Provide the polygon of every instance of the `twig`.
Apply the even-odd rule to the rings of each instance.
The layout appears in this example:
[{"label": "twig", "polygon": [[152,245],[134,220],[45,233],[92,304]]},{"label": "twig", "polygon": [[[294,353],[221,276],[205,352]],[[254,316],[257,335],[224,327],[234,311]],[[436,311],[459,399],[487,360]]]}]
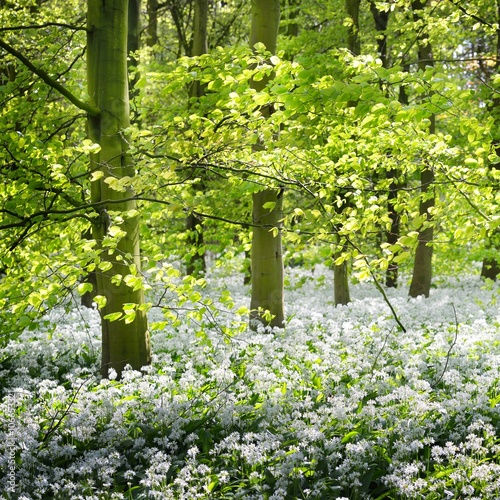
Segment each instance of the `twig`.
[{"label": "twig", "polygon": [[441,381],[448,367],[449,362],[452,349],[456,344],[458,337],[458,320],[455,307],[453,303],[452,305],[453,311],[454,311],[455,323],[455,336],[453,341],[449,348],[446,356],[446,360],[444,368],[441,374],[437,380],[431,385],[431,388],[435,388]]},{"label": "twig", "polygon": [[88,380],[84,380],[73,395],[71,400],[67,408],[62,413],[61,417],[55,422],[59,414],[59,410],[53,417],[51,422],[50,427],[44,436],[41,443],[38,448],[39,450],[45,447],[49,439],[61,425],[75,403],[78,395],[80,391]]},{"label": "twig", "polygon": [[24,31],[30,29],[43,29],[49,27],[57,27],[64,28],[76,31],[84,31],[88,33],[91,31],[83,26],[79,26],[71,25],[66,23],[52,22],[47,22],[42,24],[36,25],[23,25],[3,27],[0,28],[0,32],[11,31]]},{"label": "twig", "polygon": [[100,108],[97,107],[90,103],[82,101],[65,87],[50,76],[47,72],[33,64],[27,57],[3,40],[0,38],[0,47],[23,63],[28,69],[38,76],[48,85],[57,91],[78,108],[86,112],[93,117],[98,117],[100,114]]},{"label": "twig", "polygon": [[384,342],[381,348],[377,354],[373,362],[370,370],[371,374],[370,381],[371,381],[373,377],[373,373],[376,367],[376,365],[380,356],[384,350],[387,343],[388,337],[392,334],[393,330],[392,328],[387,334],[385,337]]},{"label": "twig", "polygon": [[[363,255],[363,259],[367,266],[368,271],[370,274],[378,291],[380,292],[384,300],[388,306],[396,322],[400,328],[403,333],[406,333],[407,331],[404,325],[403,325],[389,299],[384,289],[380,283],[371,267],[367,257]],[[345,236],[347,242],[355,249],[361,254],[362,253],[358,246],[353,243],[349,237]]]}]

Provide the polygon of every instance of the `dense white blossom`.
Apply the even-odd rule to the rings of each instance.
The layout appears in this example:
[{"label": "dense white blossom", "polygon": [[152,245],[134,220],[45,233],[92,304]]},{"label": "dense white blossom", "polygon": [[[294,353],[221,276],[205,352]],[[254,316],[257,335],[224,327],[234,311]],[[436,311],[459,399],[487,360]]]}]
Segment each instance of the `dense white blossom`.
[{"label": "dense white blossom", "polygon": [[[408,299],[405,289],[386,291],[407,333],[400,331],[386,303],[370,282],[352,287],[353,301],[346,306],[332,306],[331,272],[318,266],[314,273],[290,269],[286,328],[272,332],[243,330],[229,338],[220,333],[235,326],[235,314],[219,304],[221,313],[201,324],[186,317],[181,325],[153,333],[153,365],[140,371],[125,369],[121,381],[98,379],[99,316],[96,310],[52,310],[49,318],[56,330],[27,331],[0,353],[9,363],[0,372],[3,399],[0,403],[0,469],[6,472],[14,454],[18,498],[128,498],[127,487],[139,488],[150,498],[175,499],[216,498],[232,488],[244,488],[246,499],[330,498],[369,497],[369,482],[397,498],[494,498],[500,496],[499,423],[500,316],[496,304],[499,294],[498,286],[485,286],[477,277],[440,283],[429,298]],[[229,290],[237,308],[248,304],[248,290],[234,277],[214,269],[204,293],[214,296],[221,290]],[[161,311],[151,310],[151,321],[162,319]],[[7,486],[6,474],[2,474],[0,490]]]}]

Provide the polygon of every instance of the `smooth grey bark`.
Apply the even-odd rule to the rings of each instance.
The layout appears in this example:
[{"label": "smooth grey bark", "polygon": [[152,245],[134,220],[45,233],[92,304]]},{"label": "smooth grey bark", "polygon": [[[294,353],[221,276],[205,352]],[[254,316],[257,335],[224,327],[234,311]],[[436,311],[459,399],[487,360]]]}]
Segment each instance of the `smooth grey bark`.
[{"label": "smooth grey bark", "polygon": [[345,0],[345,5],[347,13],[352,22],[348,28],[348,32],[347,39],[348,49],[355,55],[359,55],[361,52],[361,47],[359,33],[359,24],[360,0]]},{"label": "smooth grey bark", "polygon": [[[435,178],[432,166],[427,163],[425,159],[422,159],[423,163],[420,174],[420,184],[421,198],[419,206],[419,214],[426,219],[421,229],[419,230],[418,239],[414,262],[412,280],[410,285],[409,294],[412,298],[422,295],[429,297],[432,279],[432,264],[434,229],[431,210],[435,205],[435,191],[434,184]],[[427,66],[434,66],[434,62],[431,44],[425,36],[423,32],[419,32],[418,43],[419,70],[424,71]],[[412,5],[414,20],[418,21],[422,18],[421,13],[426,3],[419,0],[413,0]],[[435,115],[430,116],[429,134],[435,134]]]},{"label": "smooth grey bark", "polygon": [[[283,265],[281,229],[283,190],[267,188],[254,194],[252,198],[253,206],[253,231],[251,257],[251,279],[252,286],[250,323],[253,328],[259,323],[273,327],[283,327],[284,318],[284,287],[283,278],[284,274]],[[270,53],[276,53],[277,40],[280,18],[280,0],[252,0],[252,18],[250,44],[252,48],[259,42],[263,44]],[[258,91],[263,90],[270,78],[264,78],[259,81],[251,81],[251,86]],[[268,310],[273,317],[270,321],[266,320],[263,310]],[[270,115],[270,108],[263,108],[261,111],[265,117]],[[273,209],[264,208],[265,203],[273,204]],[[256,145],[254,151],[261,149],[264,145]]]},{"label": "smooth grey bark", "polygon": [[[101,150],[91,156],[91,170],[102,173],[102,177],[91,182],[91,197],[93,203],[99,203],[99,214],[92,227],[93,236],[101,250],[100,257],[104,265],[97,274],[97,293],[105,298],[107,304],[101,309],[102,323],[102,354],[101,375],[107,377],[110,369],[114,369],[120,377],[125,366],[130,365],[137,370],[151,362],[151,351],[146,313],[141,307],[144,303],[143,289],[128,286],[123,280],[117,282],[115,276],[140,275],[139,217],[124,215],[136,210],[137,206],[132,188],[127,187],[124,192],[112,189],[105,179],[111,177],[117,179],[127,176],[132,178],[135,173],[124,132],[129,125],[129,102],[127,60],[127,38],[128,2],[123,0],[88,0],[87,83],[91,104],[100,110],[99,114],[89,118],[89,136],[93,142],[100,145]],[[105,238],[110,236],[110,227],[114,226],[112,213],[123,214],[124,222],[118,227],[125,233],[111,253],[104,245]],[[136,304],[136,314],[132,321],[108,321],[106,315],[123,312],[124,304]]]},{"label": "smooth grey bark", "polygon": [[[188,245],[195,250],[188,257],[186,268],[187,274],[192,275],[203,274],[206,270],[206,263],[204,247],[203,222],[200,217],[191,212],[186,219],[186,228],[188,232]],[[191,46],[191,56],[200,56],[208,52],[208,0],[195,0],[193,23],[193,38]],[[192,82],[189,91],[189,96],[190,100],[200,98],[204,93],[204,87],[198,79]],[[204,187],[203,178],[200,183],[193,188],[203,191]]]},{"label": "smooth grey bark", "polygon": [[[500,232],[496,228],[487,242],[486,248],[490,250],[494,249],[494,255],[489,255],[483,259],[480,278],[496,281],[500,272],[500,257],[497,256],[500,251]],[[500,98],[495,91],[492,97],[489,111],[493,118],[496,126],[492,130],[498,131],[500,126]],[[496,49],[496,56],[494,72],[498,73],[500,69],[500,30],[497,30]],[[496,132],[492,142],[492,147],[495,151],[500,157],[500,133]],[[500,22],[500,0],[496,0],[497,16],[497,23]],[[490,168],[497,168],[497,166],[493,166]]]},{"label": "smooth grey bark", "polygon": [[[351,301],[350,297],[349,282],[349,262],[346,260],[339,264],[334,263],[333,267],[334,277],[334,301],[335,305],[346,305]],[[348,27],[347,44],[349,50],[355,55],[360,55],[359,22],[359,16],[360,0],[345,0],[345,5],[347,13],[351,20],[352,24]],[[334,262],[347,250],[347,243],[343,240],[341,236],[337,234],[337,248],[334,254]],[[348,203],[347,199],[341,194],[344,204]],[[342,213],[343,207],[339,207],[338,213]]]},{"label": "smooth grey bark", "polygon": [[134,93],[134,88],[139,78],[138,66],[139,62],[137,52],[140,47],[141,17],[141,0],[128,0],[128,20],[127,43],[129,77],[129,89],[132,97]]}]

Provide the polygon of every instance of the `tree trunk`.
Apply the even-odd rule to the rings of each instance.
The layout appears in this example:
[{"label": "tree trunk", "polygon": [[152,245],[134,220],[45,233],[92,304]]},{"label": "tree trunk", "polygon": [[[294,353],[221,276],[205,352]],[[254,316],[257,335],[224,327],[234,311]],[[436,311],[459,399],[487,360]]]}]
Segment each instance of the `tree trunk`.
[{"label": "tree trunk", "polygon": [[[493,128],[495,135],[492,141],[492,146],[496,154],[500,156],[500,135],[498,131],[500,123],[500,99],[496,90],[494,92],[491,101],[490,109],[489,110],[492,115],[495,125]],[[496,281],[500,271],[500,258],[490,255],[483,260],[480,278]],[[500,239],[500,231],[496,228],[491,237],[487,243],[487,248],[495,248],[497,255],[500,251],[500,244],[498,240]],[[498,74],[500,67],[500,30],[497,29],[496,50],[495,73]],[[497,16],[496,23],[500,22],[500,0],[497,0],[496,4],[497,12]],[[497,165],[492,165],[491,168],[497,169]]]},{"label": "tree trunk", "polygon": [[[334,264],[334,301],[335,305],[347,305],[351,301],[350,297],[349,284],[348,263],[349,262],[345,261],[340,264]],[[342,249],[336,252],[334,256],[336,260],[346,249],[346,245],[343,245]],[[340,244],[340,236],[338,240]]]},{"label": "tree trunk", "polygon": [[139,62],[137,56],[137,52],[140,47],[140,37],[141,25],[140,21],[141,5],[141,0],[129,0],[128,13],[128,24],[127,47],[128,58],[129,78],[129,88],[132,98],[134,95],[134,88],[139,78],[138,66]]},{"label": "tree trunk", "polygon": [[[386,232],[386,241],[391,245],[396,244],[400,236],[400,218],[399,214],[395,209],[395,203],[397,199],[397,194],[400,184],[398,180],[399,171],[395,169],[390,169],[386,174],[387,178],[391,180],[387,202],[389,219],[391,220],[390,230]],[[385,283],[388,288],[397,288],[398,282],[399,267],[397,262],[391,262],[386,272],[386,278]]]},{"label": "tree trunk", "polygon": [[299,14],[300,4],[300,0],[288,0],[288,23],[286,33],[287,36],[292,37],[297,37],[299,33],[299,25],[296,20]]},{"label": "tree trunk", "polygon": [[152,47],[158,43],[158,0],[148,0],[147,5],[148,22],[147,29],[147,46]]},{"label": "tree trunk", "polygon": [[[187,217],[186,222],[186,228],[188,232],[188,244],[190,248],[194,248],[194,252],[189,254],[187,261],[186,272],[190,275],[197,275],[206,271],[206,264],[202,220],[191,212]],[[193,39],[191,49],[191,56],[200,56],[208,52],[208,35],[207,31],[208,21],[208,0],[196,0],[194,10],[193,33]],[[204,93],[204,88],[199,80],[193,81],[189,90],[189,98],[200,98]],[[204,190],[204,183],[202,179],[199,185],[193,187],[200,190]]]},{"label": "tree trunk", "polygon": [[[398,178],[400,174],[399,170],[390,168],[386,173],[386,178],[390,180],[387,205],[388,215],[391,222],[389,231],[386,231],[386,242],[392,245],[396,243],[400,236],[400,218],[399,214],[395,209],[395,204],[400,183]],[[378,53],[384,68],[388,67],[387,29],[390,15],[390,11],[385,11],[379,10],[375,2],[370,0],[370,8],[375,25],[378,34],[377,39]],[[387,287],[393,288],[397,288],[399,269],[397,262],[391,262],[386,272],[385,283]],[[400,103],[408,104],[406,94],[402,85],[400,93]]]},{"label": "tree trunk", "polygon": [[[341,264],[333,264],[334,278],[334,301],[335,305],[345,305],[350,302],[349,279],[348,261],[344,260]],[[346,11],[351,20],[348,30],[347,42],[348,48],[354,55],[360,55],[359,24],[359,14],[360,0],[345,0]],[[334,262],[338,259],[346,249],[346,243],[341,243],[341,237],[337,236],[337,244],[342,246],[334,254]],[[344,202],[344,206],[338,209],[338,213],[342,212],[344,207],[349,203],[342,192],[341,196]],[[348,106],[355,106],[355,103],[348,103]]]},{"label": "tree trunk", "polygon": [[378,33],[377,40],[378,52],[384,68],[388,68],[388,46],[387,29],[390,15],[390,11],[383,11],[378,9],[374,1],[371,0],[370,4],[370,8],[377,32]]},{"label": "tree trunk", "polygon": [[[140,276],[139,217],[135,215],[136,209],[133,190],[127,185],[124,192],[112,189],[107,180],[134,176],[134,168],[127,150],[127,142],[124,137],[124,131],[129,125],[129,107],[127,61],[127,32],[128,2],[123,0],[88,0],[88,91],[92,104],[100,108],[100,115],[89,119],[89,135],[92,141],[100,145],[101,150],[91,156],[92,171],[102,172],[102,177],[93,181],[91,185],[92,202],[98,204],[99,215],[93,225],[93,235],[101,250],[100,257],[102,261],[97,276],[97,293],[105,297],[106,303],[101,310],[102,320],[102,376],[107,377],[110,369],[115,369],[119,377],[127,363],[137,370],[151,362],[150,345],[146,313],[140,308],[144,303],[143,289],[135,286]],[[135,316],[130,316],[128,321],[110,321],[105,317],[110,314],[123,312],[125,304],[136,304]],[[109,240],[118,229],[124,232],[114,251],[108,245]],[[123,216],[124,223],[113,222],[117,215]],[[129,278],[117,280],[116,275]]]},{"label": "tree trunk", "polygon": [[[282,255],[281,228],[283,192],[266,189],[253,195],[253,223],[263,227],[253,227],[251,262],[252,268],[251,273],[252,277],[251,320],[251,325],[260,322],[273,327],[283,327],[284,315],[284,287],[283,283],[284,273]],[[265,320],[262,314],[267,309],[274,317],[269,321]],[[263,207],[267,202],[276,203],[272,210]],[[275,229],[274,234],[270,229]]]},{"label": "tree trunk", "polygon": [[[498,276],[500,273],[500,266],[496,258],[490,258],[484,258],[482,263],[481,274],[481,278],[486,279],[490,279],[496,281]],[[495,248],[498,250],[498,247]]]},{"label": "tree trunk", "polygon": [[355,55],[360,55],[361,49],[359,34],[359,20],[360,0],[345,0],[345,4],[347,13],[351,21],[348,28],[348,33],[347,37],[348,49]]},{"label": "tree trunk", "polygon": [[[281,230],[283,191],[268,188],[253,195],[253,230],[251,260],[252,287],[250,324],[254,327],[259,322],[265,325],[282,327],[284,319],[284,289],[283,278],[284,274],[283,265]],[[263,43],[269,52],[275,53],[276,49],[280,17],[280,0],[252,0],[252,20],[250,42],[252,48],[259,42]],[[270,77],[257,81],[252,81],[251,86],[258,91],[262,90],[269,81]],[[269,310],[273,317],[271,321],[265,320],[261,310]],[[269,108],[265,108],[260,111],[267,117],[270,113]],[[265,203],[275,204],[272,210],[263,207]],[[254,148],[255,152],[263,147],[258,145]]]},{"label": "tree trunk", "polygon": [[[425,221],[419,232],[418,243],[415,256],[412,279],[409,292],[410,297],[416,297],[420,295],[429,297],[432,277],[432,264],[434,228],[433,229],[431,210],[435,205],[434,180],[434,173],[431,166],[427,164],[421,169],[420,178],[421,199],[419,209],[420,215],[424,217]],[[432,47],[421,31],[418,38],[419,50],[418,48],[419,68],[421,71],[425,71],[426,66],[434,66]],[[421,12],[424,6],[421,0],[413,0],[412,6],[415,21],[421,20]],[[435,117],[433,114],[430,118],[429,134],[435,134]]]},{"label": "tree trunk", "polygon": [[[88,308],[93,308],[94,299],[97,294],[97,276],[95,271],[90,271],[84,278],[83,276],[82,282],[92,284],[92,290],[85,293],[81,296],[81,305]],[[82,238],[89,240],[93,239],[92,238],[92,232],[91,228],[82,233]]]},{"label": "tree trunk", "polygon": [[423,197],[420,203],[419,210],[420,215],[425,217],[426,221],[423,228],[419,230],[418,242],[415,256],[412,279],[409,292],[410,297],[416,297],[420,295],[429,296],[432,278],[432,261],[433,249],[432,244],[434,233],[434,229],[432,225],[432,216],[429,211],[435,204],[434,185],[434,174],[431,168],[428,166],[421,171],[421,194]]}]

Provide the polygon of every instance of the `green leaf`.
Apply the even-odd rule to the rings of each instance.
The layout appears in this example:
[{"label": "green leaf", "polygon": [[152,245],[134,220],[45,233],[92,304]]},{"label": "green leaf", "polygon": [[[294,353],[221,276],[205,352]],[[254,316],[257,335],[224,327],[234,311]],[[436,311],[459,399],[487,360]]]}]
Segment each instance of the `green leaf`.
[{"label": "green leaf", "polygon": [[82,146],[81,150],[86,154],[95,154],[99,152],[101,150],[101,146],[99,144],[95,143],[89,139],[84,139],[82,142]]},{"label": "green leaf", "polygon": [[411,253],[407,251],[405,251],[396,255],[393,259],[394,262],[399,264],[407,260],[411,257]]},{"label": "green leaf", "polygon": [[105,319],[111,322],[115,321],[119,319],[123,316],[123,312],[114,312],[116,313],[111,313],[104,316],[104,320]]},{"label": "green leaf", "polygon": [[133,322],[135,320],[136,316],[136,312],[134,311],[128,311],[125,316],[124,322],[127,324],[129,324]]},{"label": "green leaf", "polygon": [[264,203],[263,206],[264,209],[268,209],[270,211],[274,210],[275,206],[276,206],[276,202],[269,201],[269,202]]},{"label": "green leaf", "polygon": [[281,60],[280,59],[278,56],[274,55],[270,57],[270,62],[275,66],[279,64]]},{"label": "green leaf", "polygon": [[113,226],[115,225],[108,227],[108,235],[112,237],[123,238],[125,235],[126,237],[126,232],[122,230],[119,226]]},{"label": "green leaf", "polygon": [[106,306],[107,301],[106,297],[101,295],[98,295],[94,297],[94,301],[97,305],[99,309],[101,309]]},{"label": "green leaf", "polygon": [[102,271],[105,272],[109,270],[113,267],[113,264],[111,262],[107,261],[102,261],[98,264],[98,268]]},{"label": "green leaf", "polygon": [[92,172],[90,181],[92,182],[96,181],[104,177],[104,172],[99,170],[99,171]]},{"label": "green leaf", "polygon": [[359,433],[357,430],[353,430],[345,435],[342,439],[340,443],[345,444],[353,440]]},{"label": "green leaf", "polygon": [[90,283],[80,283],[77,287],[77,291],[81,296],[88,292],[92,292],[93,288],[93,285]]}]

